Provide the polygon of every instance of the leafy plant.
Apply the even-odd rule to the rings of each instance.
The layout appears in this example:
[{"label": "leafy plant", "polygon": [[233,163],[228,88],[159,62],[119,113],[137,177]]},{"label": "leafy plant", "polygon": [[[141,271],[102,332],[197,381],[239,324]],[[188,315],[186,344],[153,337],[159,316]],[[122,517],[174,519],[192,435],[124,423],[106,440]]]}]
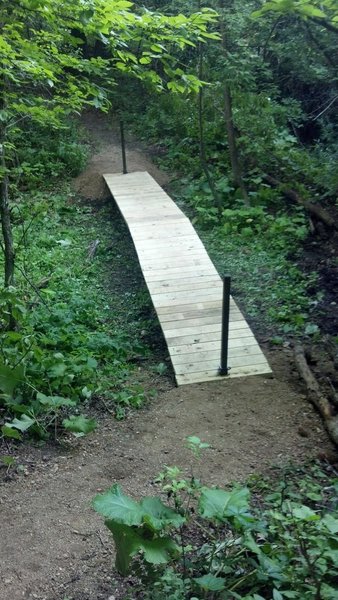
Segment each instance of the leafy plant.
[{"label": "leafy plant", "polygon": [[[94,509],[106,518],[106,524],[112,532],[117,549],[117,569],[126,576],[140,560],[152,566],[141,574],[143,597],[153,600],[183,600],[190,598],[253,600],[268,598],[275,600],[302,599],[335,600],[337,593],[337,579],[338,485],[336,480],[330,481],[327,474],[314,465],[311,471],[301,478],[295,468],[287,468],[279,481],[250,480],[250,487],[260,494],[260,510],[256,502],[250,506],[250,492],[248,487],[236,486],[229,490],[195,486],[193,482],[179,481],[179,469],[168,466],[159,479],[170,500],[174,499],[174,508],[164,505],[159,498],[149,498],[136,502],[123,494],[118,486],[94,498]],[[185,504],[186,491],[193,488],[195,501]],[[162,484],[169,477],[172,485]],[[199,531],[203,531],[203,539],[199,539]],[[186,545],[187,537],[194,543]]]},{"label": "leafy plant", "polygon": [[[112,401],[116,416],[122,418],[126,410],[138,408],[146,401],[146,395],[139,385],[123,385],[133,366],[129,360],[147,353],[145,345],[139,342],[141,325],[136,322],[139,307],[132,296],[130,300],[134,312],[130,316],[130,331],[126,329],[117,307],[119,302],[126,308],[126,300],[118,293],[114,298],[115,311],[111,311],[112,293],[103,290],[102,281],[110,277],[112,253],[106,250],[111,243],[111,234],[107,229],[110,220],[102,216],[102,223],[94,226],[89,207],[76,205],[66,190],[54,194],[46,193],[20,195],[20,202],[15,225],[15,243],[21,246],[16,285],[3,290],[0,295],[0,402],[4,410],[2,414],[2,436],[19,441],[25,433],[45,438],[52,432],[56,438],[64,428],[79,436],[87,433],[95,427],[93,421],[82,416],[88,409],[94,395],[109,405]],[[99,261],[87,260],[88,244],[99,236],[103,253]],[[19,326],[16,330],[8,330],[8,307],[9,303]]]}]

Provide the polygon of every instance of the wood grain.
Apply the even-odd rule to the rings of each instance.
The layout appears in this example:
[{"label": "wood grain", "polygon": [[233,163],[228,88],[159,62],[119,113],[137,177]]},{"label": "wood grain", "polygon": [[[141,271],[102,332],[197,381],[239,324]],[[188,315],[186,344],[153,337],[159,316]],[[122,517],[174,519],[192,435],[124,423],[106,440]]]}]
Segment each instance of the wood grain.
[{"label": "wood grain", "polygon": [[[170,354],[178,385],[182,385],[222,379],[226,381],[227,377],[221,378],[218,373],[220,360],[222,319],[222,282],[202,243],[188,218],[147,172],[136,172],[125,175],[116,173],[103,176],[129,229],[139,260]],[[235,302],[231,297],[229,331],[229,378],[253,375],[271,375],[271,369],[252,332]]]}]

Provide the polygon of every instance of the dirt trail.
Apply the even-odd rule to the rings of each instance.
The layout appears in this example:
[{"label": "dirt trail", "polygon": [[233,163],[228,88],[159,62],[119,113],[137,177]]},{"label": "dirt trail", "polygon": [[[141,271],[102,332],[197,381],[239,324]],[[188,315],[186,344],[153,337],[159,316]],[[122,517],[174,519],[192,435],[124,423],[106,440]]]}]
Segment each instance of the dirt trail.
[{"label": "dirt trail", "polygon": [[[251,473],[265,471],[275,464],[283,464],[290,460],[299,461],[331,448],[319,419],[297,388],[297,383],[292,378],[287,353],[277,349],[268,356],[274,371],[274,378],[253,377],[175,388],[167,378],[153,380],[146,370],[140,370],[139,377],[147,387],[157,385],[158,397],[152,404],[123,422],[117,422],[107,416],[102,417],[98,431],[68,448],[34,448],[22,459],[26,470],[12,481],[2,483],[0,504],[1,524],[0,560],[1,564],[0,600],[105,600],[123,598],[121,583],[114,577],[112,545],[101,519],[90,508],[91,498],[117,481],[126,492],[138,496],[155,494],[154,478],[164,464],[180,466],[189,474],[192,459],[184,446],[184,437],[194,434],[211,444],[202,462],[194,467],[197,475],[206,483],[222,485],[235,479],[243,479]],[[106,193],[100,178],[100,173],[120,169],[119,147],[111,138],[104,121],[97,119],[90,124],[96,139],[100,139],[102,147],[91,161],[87,171],[75,181],[76,188],[88,197]],[[128,152],[129,170],[148,169],[162,185],[167,179],[139,150]],[[299,427],[306,425],[307,438]]]}]

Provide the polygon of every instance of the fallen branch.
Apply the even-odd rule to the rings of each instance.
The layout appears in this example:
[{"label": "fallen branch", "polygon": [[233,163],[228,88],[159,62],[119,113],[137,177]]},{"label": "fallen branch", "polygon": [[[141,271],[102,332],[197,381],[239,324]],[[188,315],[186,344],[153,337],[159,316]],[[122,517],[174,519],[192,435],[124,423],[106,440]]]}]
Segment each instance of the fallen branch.
[{"label": "fallen branch", "polygon": [[338,415],[334,413],[334,409],[327,398],[322,394],[320,387],[307,362],[303,347],[301,345],[297,344],[294,349],[294,355],[296,366],[300,376],[304,381],[306,385],[309,400],[319,412],[323,418],[324,424],[333,442],[338,446]]},{"label": "fallen branch", "polygon": [[295,202],[304,208],[308,212],[311,217],[324,223],[327,228],[332,229],[336,229],[337,227],[335,221],[327,211],[323,207],[308,200],[304,200],[295,190],[286,188],[284,186],[282,182],[267,174],[263,174],[263,180],[273,187],[280,187],[282,192],[284,196],[293,202]]}]

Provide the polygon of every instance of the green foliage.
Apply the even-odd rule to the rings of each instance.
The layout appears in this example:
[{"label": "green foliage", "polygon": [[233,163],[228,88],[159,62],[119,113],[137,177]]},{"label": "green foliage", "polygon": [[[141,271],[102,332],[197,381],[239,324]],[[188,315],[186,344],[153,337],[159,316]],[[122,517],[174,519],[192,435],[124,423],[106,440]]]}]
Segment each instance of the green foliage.
[{"label": "green foliage", "polygon": [[[181,487],[182,502],[173,509],[166,508],[159,499],[149,498],[136,502],[123,494],[117,485],[94,499],[94,508],[107,519],[106,524],[112,532],[117,549],[116,567],[125,576],[141,561],[152,567],[143,571],[141,587],[144,598],[154,600],[183,600],[190,598],[252,600],[270,598],[274,600],[310,600],[315,597],[319,600],[335,600],[337,593],[337,580],[338,482],[314,464],[310,469],[285,468],[275,481],[253,478],[248,483],[255,500],[251,505],[249,488],[238,487],[228,490],[213,488],[195,488],[194,497],[197,503],[185,496],[191,482]],[[177,470],[171,467],[171,476],[177,478]],[[189,535],[192,544],[187,546],[185,541]],[[203,530],[203,539],[199,539],[199,530]],[[173,498],[170,489],[168,499]]]},{"label": "green foliage", "polygon": [[192,453],[195,457],[195,458],[200,459],[201,457],[201,453],[205,450],[211,447],[210,446],[207,442],[202,442],[199,437],[195,436],[188,436],[186,439],[186,446]]},{"label": "green foliage", "polygon": [[125,496],[118,485],[114,486],[104,494],[96,496],[93,502],[94,509],[106,518],[105,523],[112,533],[117,549],[116,565],[119,572],[124,575],[128,574],[131,561],[137,554],[142,553],[144,560],[152,565],[167,564],[171,557],[178,552],[178,546],[172,539],[164,535],[166,529],[170,527],[178,528],[186,521],[183,517],[163,504],[160,499],[149,497],[138,503]]},{"label": "green foliage", "polygon": [[17,150],[14,155],[8,151],[7,160],[8,164],[11,168],[11,180],[13,187],[33,189],[39,187],[41,181],[52,181],[63,176],[69,177],[78,175],[84,169],[88,155],[88,148],[82,144],[75,126],[66,124],[61,128],[51,131],[49,127],[35,123],[33,127],[31,123],[26,123],[22,129],[12,133],[13,144]]},{"label": "green foliage", "polygon": [[82,415],[71,415],[68,419],[64,419],[62,424],[65,429],[74,433],[77,437],[85,435],[91,432],[96,428],[97,424],[94,418],[87,418]]},{"label": "green foliage", "polygon": [[[259,319],[269,327],[273,326],[274,330],[282,333],[297,332],[304,332],[314,318],[317,305],[322,295],[311,295],[307,292],[316,284],[317,278],[316,273],[303,274],[295,264],[294,255],[289,259],[289,250],[295,252],[296,240],[292,232],[290,236],[285,228],[282,237],[261,235],[239,236],[235,233],[228,234],[225,238],[222,231],[202,232],[202,236],[217,267],[220,272],[231,272],[233,277],[233,294],[244,302],[248,314]],[[293,229],[292,221],[288,220],[288,228]]]},{"label": "green foliage", "polygon": [[[111,233],[107,231],[109,215],[101,219],[96,212],[96,224],[93,220],[91,209],[76,204],[67,193],[53,195],[47,193],[22,196],[13,209],[15,228],[15,243],[19,251],[17,286],[2,290],[0,297],[0,321],[2,325],[0,332],[0,403],[5,409],[2,436],[19,440],[24,432],[45,438],[52,430],[56,437],[61,427],[78,436],[88,433],[95,428],[94,420],[83,416],[93,398],[101,398],[109,404],[109,410],[122,419],[127,409],[140,407],[147,400],[144,391],[135,385],[123,386],[131,369],[129,359],[146,353],[146,348],[138,342],[138,331],[135,325],[135,315],[130,320],[130,331],[123,331],[123,324],[111,310],[112,295],[103,289],[102,281],[106,278],[114,256],[111,248]],[[86,256],[92,240],[100,238],[99,260],[91,260]],[[15,312],[19,327],[15,331],[7,330],[9,303]],[[120,294],[121,306],[127,304]]]}]

